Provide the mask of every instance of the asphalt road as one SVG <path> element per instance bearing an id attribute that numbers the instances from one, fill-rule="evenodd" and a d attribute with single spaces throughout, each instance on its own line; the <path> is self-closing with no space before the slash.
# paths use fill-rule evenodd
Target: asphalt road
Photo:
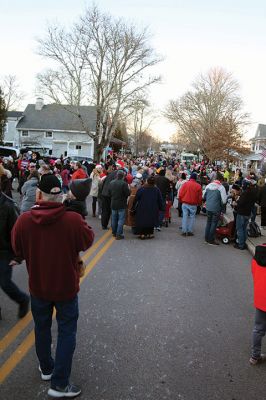
<path id="1" fill-rule="evenodd" d="M 129 230 L 125 231 L 126 239 L 119 241 L 111 239 L 111 235 L 100 229 L 100 221 L 89 217 L 89 223 L 96 229 L 96 241 L 105 233 L 105 239 L 87 261 L 92 269 L 81 285 L 79 326 L 76 351 L 73 364 L 72 381 L 82 387 L 82 400 L 216 400 L 256 400 L 265 398 L 265 384 L 266 364 L 255 367 L 249 366 L 251 332 L 253 324 L 252 285 L 250 270 L 251 257 L 248 251 L 238 251 L 230 245 L 211 246 L 204 244 L 205 216 L 198 216 L 196 224 L 195 237 L 182 238 L 178 229 L 179 219 L 175 216 L 171 225 L 155 235 L 155 239 L 142 241 L 132 236 Z M 0 400 L 16 400 L 47 399 L 48 384 L 40 380 L 34 347 L 29 346 L 29 350 L 16 366 L 16 361 L 0 388 Z M 3 319 L 0 323 L 1 339 L 5 336 L 16 323 L 17 306 L 0 292 L 0 300 L 3 310 Z M 31 332 L 33 325 L 31 321 L 19 335 L 1 355 L 1 368 L 21 343 L 23 352 L 25 337 Z M 14 274 L 15 281 L 22 287 L 27 288 L 27 275 L 24 267 L 16 267 Z M 97 253 L 99 260 L 94 258 Z"/>

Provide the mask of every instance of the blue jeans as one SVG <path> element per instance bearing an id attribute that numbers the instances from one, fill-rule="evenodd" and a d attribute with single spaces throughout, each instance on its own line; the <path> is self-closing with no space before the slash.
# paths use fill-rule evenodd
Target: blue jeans
<path id="1" fill-rule="evenodd" d="M 12 280 L 12 276 L 13 268 L 9 264 L 12 259 L 13 258 L 11 253 L 7 252 L 5 254 L 1 254 L 0 257 L 0 286 L 3 291 L 14 301 L 19 304 L 23 303 L 24 302 L 28 299 L 28 295 L 20 290 L 17 286 Z"/>
<path id="2" fill-rule="evenodd" d="M 42 300 L 31 296 L 31 305 L 32 313 L 35 325 L 35 344 L 37 357 L 38 357 L 41 369 L 44 374 L 52 374 L 51 383 L 51 387 L 55 388 L 56 387 L 65 388 L 69 383 L 69 379 L 71 372 L 72 360 L 76 344 L 77 322 L 79 314 L 78 303 L 78 296 L 75 296 L 72 300 L 66 301 L 54 302 Z M 52 316 L 54 306 L 56 310 L 56 316 L 58 328 L 57 343 L 55 358 L 55 362 L 53 359 L 51 353 L 52 335 L 51 337 Z"/>
<path id="3" fill-rule="evenodd" d="M 191 205 L 184 203 L 182 205 L 182 215 L 183 213 L 182 222 L 182 232 L 185 233 L 189 232 L 193 232 L 197 207 L 196 205 Z"/>
<path id="4" fill-rule="evenodd" d="M 244 249 L 246 244 L 247 234 L 247 227 L 249 220 L 249 218 L 251 217 L 238 214 L 237 213 L 236 222 L 236 227 L 238 242 L 238 247 L 242 249 Z"/>
<path id="5" fill-rule="evenodd" d="M 265 336 L 266 330 L 266 312 L 258 309 L 256 309 L 255 317 L 255 321 L 252 338 L 252 357 L 255 359 L 259 359 L 261 355 L 262 338 Z"/>
<path id="6" fill-rule="evenodd" d="M 123 226 L 125 222 L 126 209 L 113 210 L 112 208 L 112 219 L 111 223 L 112 229 L 112 233 L 117 236 L 122 236 L 123 234 Z"/>
<path id="7" fill-rule="evenodd" d="M 215 239 L 215 235 L 216 229 L 220 216 L 220 212 L 217 212 L 207 211 L 207 221 L 205 231 L 205 240 L 208 242 L 213 242 Z"/>

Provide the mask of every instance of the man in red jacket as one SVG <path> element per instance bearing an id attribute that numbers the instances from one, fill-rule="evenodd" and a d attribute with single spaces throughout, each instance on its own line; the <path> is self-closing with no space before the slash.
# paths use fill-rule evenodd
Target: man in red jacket
<path id="1" fill-rule="evenodd" d="M 74 397 L 81 393 L 79 388 L 69 383 L 73 354 L 75 349 L 78 313 L 78 297 L 81 262 L 79 256 L 79 251 L 84 251 L 92 245 L 94 237 L 94 233 L 79 214 L 71 211 L 67 211 L 62 203 L 60 182 L 53 174 L 43 175 L 36 193 L 37 203 L 31 210 L 22 214 L 17 220 L 12 231 L 12 245 L 16 256 L 25 259 L 29 276 L 29 288 L 31 296 L 31 306 L 35 327 L 35 343 L 37 356 L 39 360 L 39 368 L 42 380 L 51 380 L 51 386 L 47 393 L 54 397 Z M 58 328 L 58 334 L 55 361 L 51 354 L 51 333 L 52 315 L 55 306 Z"/>
<path id="2" fill-rule="evenodd" d="M 181 236 L 192 236 L 194 235 L 193 231 L 195 220 L 196 213 L 198 205 L 201 205 L 202 201 L 202 189 L 200 185 L 196 181 L 197 175 L 194 171 L 190 177 L 189 181 L 182 185 L 179 191 L 179 200 L 182 204 L 182 215 L 183 213 L 182 221 L 182 231 Z"/>
<path id="3" fill-rule="evenodd" d="M 256 246 L 255 255 L 252 261 L 252 271 L 254 287 L 254 305 L 256 309 L 255 318 L 255 322 L 253 331 L 252 342 L 252 354 L 250 360 L 249 359 L 251 365 L 256 365 L 261 362 L 266 361 L 266 354 L 261 354 L 262 339 L 265 335 L 266 331 L 266 244 Z"/>

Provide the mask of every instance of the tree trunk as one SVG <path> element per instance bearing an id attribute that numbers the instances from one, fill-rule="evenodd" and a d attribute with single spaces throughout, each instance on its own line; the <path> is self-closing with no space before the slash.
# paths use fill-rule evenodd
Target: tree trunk
<path id="1" fill-rule="evenodd" d="M 97 161 L 95 162 L 100 163 L 100 161 L 102 157 L 104 148 L 103 147 L 101 143 L 99 145 L 98 140 L 98 139 L 97 137 L 94 141 L 94 161 Z"/>

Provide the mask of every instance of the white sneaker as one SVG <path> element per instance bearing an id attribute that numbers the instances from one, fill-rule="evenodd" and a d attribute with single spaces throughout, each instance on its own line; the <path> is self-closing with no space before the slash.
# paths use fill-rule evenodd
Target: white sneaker
<path id="1" fill-rule="evenodd" d="M 41 369 L 40 364 L 39 366 L 39 370 L 41 373 L 41 378 L 43 381 L 47 381 L 51 380 L 52 374 L 53 373 L 49 374 L 43 374 L 42 370 Z"/>
<path id="2" fill-rule="evenodd" d="M 74 385 L 70 384 L 64 388 L 55 387 L 54 389 L 52 388 L 51 387 L 48 391 L 48 395 L 55 398 L 60 398 L 64 397 L 71 398 L 78 396 L 81 392 L 81 389 Z"/>

